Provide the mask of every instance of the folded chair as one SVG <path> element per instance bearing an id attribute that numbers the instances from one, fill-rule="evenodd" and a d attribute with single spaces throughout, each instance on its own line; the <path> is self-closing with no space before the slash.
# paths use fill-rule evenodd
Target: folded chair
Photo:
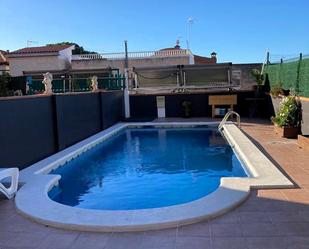
<path id="1" fill-rule="evenodd" d="M 18 168 L 0 168 L 0 192 L 4 194 L 8 199 L 11 199 L 15 194 L 17 190 L 18 186 L 18 180 L 19 172 Z M 11 178 L 11 183 L 9 187 L 4 186 L 1 182 L 1 181 L 6 178 Z"/>

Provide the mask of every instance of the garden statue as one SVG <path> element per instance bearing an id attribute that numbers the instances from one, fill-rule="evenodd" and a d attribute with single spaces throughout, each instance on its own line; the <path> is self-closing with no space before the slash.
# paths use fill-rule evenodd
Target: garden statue
<path id="1" fill-rule="evenodd" d="M 91 79 L 91 83 L 92 91 L 94 92 L 98 90 L 98 79 L 97 81 L 98 77 L 96 76 L 92 76 Z"/>
<path id="2" fill-rule="evenodd" d="M 51 73 L 47 72 L 48 73 L 43 74 L 44 78 L 42 82 L 44 85 L 45 89 L 44 94 L 50 94 L 54 93 L 52 91 L 52 83 L 53 77 Z"/>

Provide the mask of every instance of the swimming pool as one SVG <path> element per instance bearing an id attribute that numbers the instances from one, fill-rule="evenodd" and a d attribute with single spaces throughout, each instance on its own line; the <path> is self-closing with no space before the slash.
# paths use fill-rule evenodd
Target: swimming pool
<path id="1" fill-rule="evenodd" d="M 221 177 L 247 177 L 245 171 L 228 143 L 216 129 L 204 126 L 196 128 L 128 128 L 123 130 L 107 140 L 84 153 L 80 156 L 50 173 L 55 174 L 61 174 L 61 179 L 58 186 L 52 189 L 49 193 L 50 198 L 62 204 L 82 208 L 106 210 L 128 210 L 163 207 L 191 202 L 209 194 L 219 188 Z"/>
<path id="2" fill-rule="evenodd" d="M 239 128 L 232 123 L 223 124 L 221 137 L 215 129 L 219 124 L 214 122 L 145 122 L 143 123 L 119 123 L 84 140 L 42 160 L 21 171 L 20 178 L 24 184 L 17 193 L 15 200 L 16 208 L 19 213 L 40 223 L 55 227 L 85 231 L 121 232 L 126 231 L 141 231 L 176 227 L 201 221 L 221 215 L 239 205 L 249 196 L 251 188 L 274 188 L 293 187 L 293 183 L 283 175 L 269 159 L 261 152 Z M 100 192 L 110 186 L 109 196 L 131 198 L 129 202 L 114 203 L 116 199 L 111 198 L 103 204 L 95 202 L 91 199 L 101 199 L 100 195 L 106 196 L 108 192 Z M 207 180 L 216 178 L 221 180 L 206 184 Z M 154 186 L 160 186 L 163 182 L 165 187 L 158 191 Z M 148 199 L 156 199 L 156 202 L 144 201 Z M 159 191 L 166 191 L 173 194 L 163 194 Z M 150 180 L 154 176 L 161 181 Z M 141 197 L 134 202 L 134 189 L 135 197 Z M 237 158 L 242 161 L 243 170 Z M 155 194 L 158 198 L 147 197 Z M 115 194 L 116 189 L 120 189 L 120 193 Z M 211 125 L 214 129 L 204 128 Z M 243 171 L 249 173 L 246 178 Z M 169 154 L 163 154 L 166 149 Z M 130 194 L 124 192 L 130 189 Z M 65 178 L 70 179 L 66 184 Z"/>

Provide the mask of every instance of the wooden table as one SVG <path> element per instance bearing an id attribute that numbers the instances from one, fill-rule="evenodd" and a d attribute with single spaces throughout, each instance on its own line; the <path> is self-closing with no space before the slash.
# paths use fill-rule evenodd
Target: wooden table
<path id="1" fill-rule="evenodd" d="M 209 105 L 212 105 L 212 116 L 214 119 L 215 115 L 215 110 L 216 106 L 221 105 L 229 105 L 231 110 L 233 110 L 233 106 L 236 105 L 237 105 L 237 95 L 210 95 L 209 98 Z"/>

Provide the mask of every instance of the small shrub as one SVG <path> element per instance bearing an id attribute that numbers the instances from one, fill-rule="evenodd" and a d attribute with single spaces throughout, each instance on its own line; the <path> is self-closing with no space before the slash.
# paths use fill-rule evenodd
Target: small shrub
<path id="1" fill-rule="evenodd" d="M 191 115 L 192 108 L 191 110 L 192 103 L 189 101 L 184 101 L 182 102 L 182 106 L 184 109 L 184 116 L 186 117 L 190 117 Z"/>
<path id="2" fill-rule="evenodd" d="M 276 98 L 280 96 L 284 95 L 284 92 L 281 86 L 280 85 L 280 84 L 273 86 L 270 91 L 271 97 L 272 95 L 275 99 Z"/>
<path id="3" fill-rule="evenodd" d="M 272 122 L 280 127 L 300 127 L 302 119 L 302 109 L 301 102 L 297 96 L 293 94 L 283 98 L 281 102 L 280 101 L 280 106 L 278 112 L 276 116 L 272 118 Z"/>

